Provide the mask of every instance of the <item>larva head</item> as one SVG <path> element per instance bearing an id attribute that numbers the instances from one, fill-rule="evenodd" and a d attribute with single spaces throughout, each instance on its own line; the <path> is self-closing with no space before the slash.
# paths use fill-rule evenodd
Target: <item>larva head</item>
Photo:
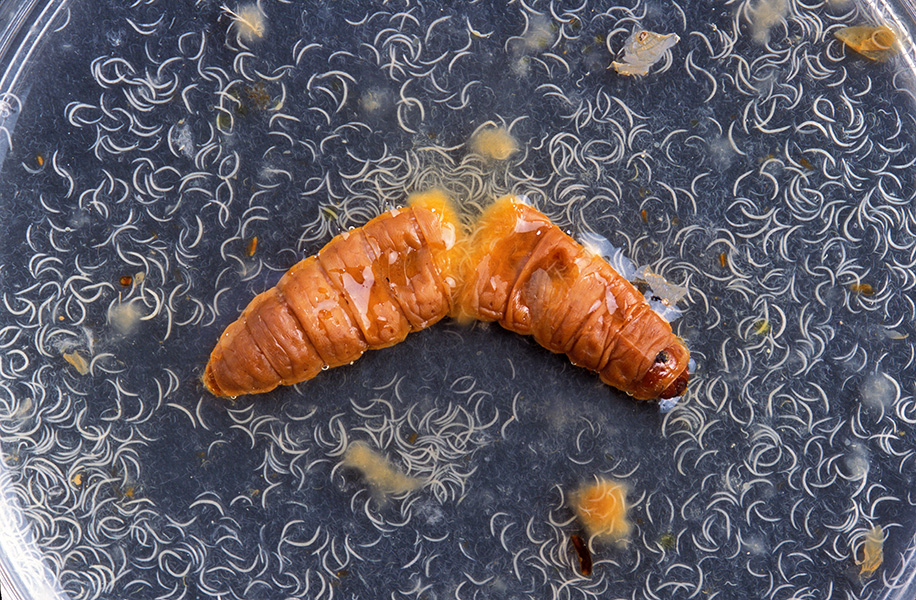
<path id="1" fill-rule="evenodd" d="M 648 400 L 657 399 L 667 399 L 682 395 L 686 390 L 689 379 L 688 363 L 689 359 L 689 352 L 680 339 L 674 338 L 672 342 L 664 349 L 658 352 L 652 365 L 637 386 L 631 393 L 635 398 Z"/>

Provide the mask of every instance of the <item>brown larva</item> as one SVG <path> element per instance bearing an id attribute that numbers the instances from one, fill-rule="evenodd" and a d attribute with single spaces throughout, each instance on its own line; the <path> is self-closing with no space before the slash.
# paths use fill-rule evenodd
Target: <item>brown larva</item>
<path id="1" fill-rule="evenodd" d="M 367 350 L 388 347 L 449 315 L 464 320 L 496 321 L 513 332 L 532 335 L 544 348 L 567 355 L 573 363 L 597 372 L 603 381 L 641 400 L 680 396 L 687 387 L 689 352 L 667 322 L 652 310 L 641 294 L 603 259 L 582 247 L 535 209 L 510 197 L 498 201 L 483 213 L 473 236 L 459 240 L 459 225 L 444 194 L 433 192 L 415 197 L 407 208 L 387 212 L 358 229 L 337 236 L 317 254 L 294 265 L 275 287 L 255 297 L 238 320 L 227 328 L 213 351 L 202 381 L 218 397 L 257 393 L 311 379 L 323 369 L 351 363 Z"/>
<path id="2" fill-rule="evenodd" d="M 281 279 L 276 286 L 255 297 L 239 317 L 220 337 L 202 377 L 207 389 L 218 397 L 267 392 L 280 385 L 290 385 L 313 378 L 324 368 L 350 364 L 367 350 L 387 347 L 402 341 L 410 332 L 420 330 L 440 320 L 450 312 L 454 278 L 449 275 L 458 226 L 445 196 L 437 191 L 413 197 L 408 207 L 380 215 L 364 226 L 338 235 L 317 254 L 298 262 Z"/>
<path id="3" fill-rule="evenodd" d="M 493 321 L 516 333 L 532 335 L 539 344 L 553 352 L 566 354 L 573 363 L 597 372 L 603 381 L 639 399 L 671 398 L 682 394 L 687 386 L 689 352 L 680 339 L 672 333 L 671 325 L 652 310 L 639 291 L 600 257 L 587 250 L 552 223 L 544 214 L 510 196 L 498 201 L 486 210 L 469 242 L 470 252 L 465 264 L 456 310 L 460 317 Z"/>

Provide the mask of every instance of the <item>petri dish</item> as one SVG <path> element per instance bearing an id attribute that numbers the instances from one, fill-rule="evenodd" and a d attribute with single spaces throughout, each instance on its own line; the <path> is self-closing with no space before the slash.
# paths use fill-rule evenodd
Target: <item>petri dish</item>
<path id="1" fill-rule="evenodd" d="M 916 451 L 914 258 L 916 149 L 911 3 L 766 0 L 747 2 L 317 2 L 13 1 L 0 1 L 0 296 L 0 585 L 11 598 L 735 598 L 913 598 Z M 254 295 L 273 286 L 285 270 L 339 234 L 403 203 L 408 193 L 438 187 L 448 191 L 469 218 L 501 194 L 523 194 L 564 229 L 607 255 L 662 304 L 696 363 L 688 391 L 673 408 L 633 400 L 532 342 L 492 325 L 444 322 L 298 386 L 229 401 L 210 397 L 199 381 L 214 341 Z M 592 573 L 584 576 L 571 540 L 584 535 L 570 503 L 574 489 L 599 477 L 626 485 L 629 536 L 591 543 Z M 386 498 L 341 461 L 356 442 L 376 450 L 420 487 Z M 672 47 L 623 49 L 639 30 L 678 37 Z M 474 146 L 474 134 L 492 128 L 504 136 L 500 152 Z M 859 38 L 859 52 L 838 39 L 856 26 L 887 27 Z"/>

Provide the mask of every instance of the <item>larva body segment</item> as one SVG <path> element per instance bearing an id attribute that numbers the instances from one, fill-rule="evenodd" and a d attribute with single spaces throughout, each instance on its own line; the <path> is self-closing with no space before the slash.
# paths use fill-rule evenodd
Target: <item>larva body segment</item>
<path id="1" fill-rule="evenodd" d="M 306 258 L 292 267 L 273 288 L 255 297 L 237 321 L 229 325 L 214 348 L 202 379 L 205 385 L 215 396 L 233 396 L 271 391 L 279 385 L 290 385 L 313 378 L 324 368 L 350 364 L 367 350 L 386 347 L 400 342 L 410 333 L 431 325 L 450 313 L 455 278 L 451 272 L 458 226 L 447 199 L 441 192 L 431 192 L 410 198 L 410 206 L 378 216 L 363 227 L 336 236 L 317 255 Z"/>
<path id="2" fill-rule="evenodd" d="M 347 364 L 358 358 L 368 349 L 368 345 L 360 331 L 344 295 L 327 276 L 317 256 L 312 256 L 294 265 L 277 284 L 276 288 L 294 316 L 299 327 L 303 332 L 303 338 L 314 350 L 320 366 L 335 367 Z M 353 236 L 351 243 L 358 243 L 360 238 Z"/>
<path id="3" fill-rule="evenodd" d="M 680 395 L 687 385 L 689 353 L 681 340 L 674 335 L 669 324 L 652 310 L 637 289 L 602 259 L 587 250 L 551 223 L 547 217 L 533 208 L 510 197 L 499 200 L 483 214 L 469 244 L 470 251 L 462 269 L 463 282 L 457 297 L 455 313 L 459 318 L 496 321 L 511 331 L 531 335 L 543 346 L 554 352 L 566 354 L 573 363 L 597 372 L 603 381 L 640 399 L 668 398 Z"/>

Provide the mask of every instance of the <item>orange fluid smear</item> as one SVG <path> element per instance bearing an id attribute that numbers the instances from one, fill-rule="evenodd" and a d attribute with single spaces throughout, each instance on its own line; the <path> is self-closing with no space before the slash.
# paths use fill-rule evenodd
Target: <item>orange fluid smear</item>
<path id="1" fill-rule="evenodd" d="M 596 481 L 580 486 L 571 496 L 571 504 L 576 515 L 590 536 L 598 541 L 621 543 L 628 539 L 631 529 L 631 524 L 627 517 L 628 507 L 626 500 L 628 488 L 623 482 L 598 477 Z"/>

